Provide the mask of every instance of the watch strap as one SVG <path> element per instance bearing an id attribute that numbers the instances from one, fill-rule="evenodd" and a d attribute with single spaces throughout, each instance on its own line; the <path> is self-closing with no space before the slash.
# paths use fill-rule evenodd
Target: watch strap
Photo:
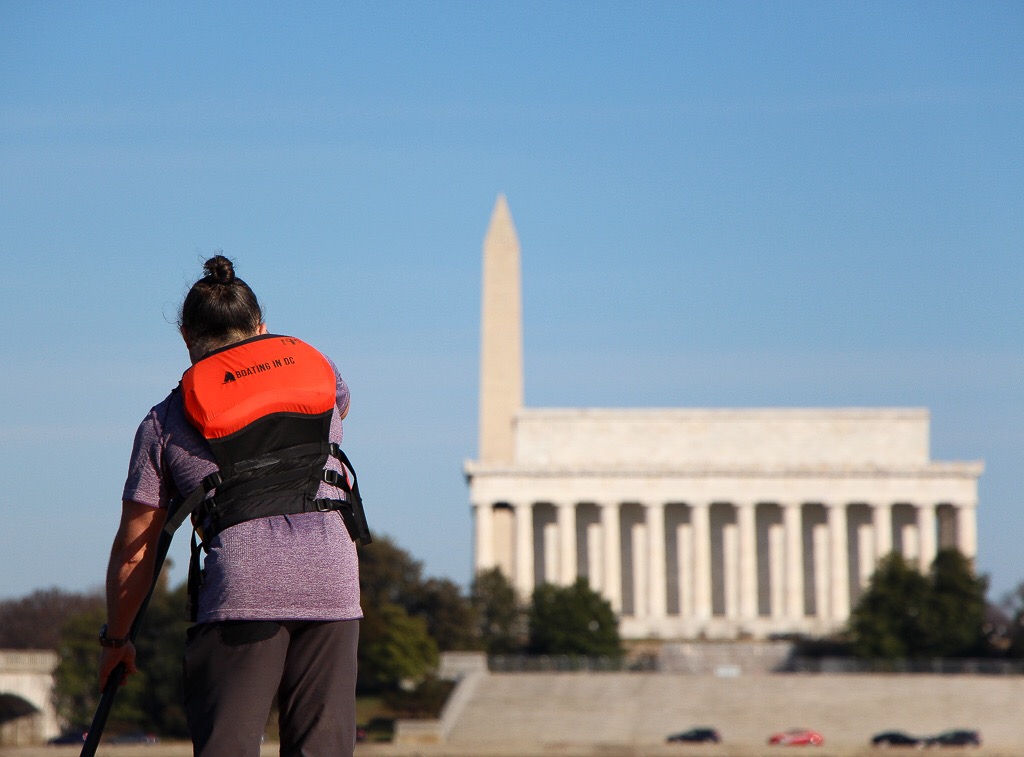
<path id="1" fill-rule="evenodd" d="M 99 642 L 102 647 L 109 648 L 122 648 L 127 642 L 129 637 L 113 638 L 107 636 L 107 631 L 108 627 L 105 623 L 101 628 L 99 634 Z"/>

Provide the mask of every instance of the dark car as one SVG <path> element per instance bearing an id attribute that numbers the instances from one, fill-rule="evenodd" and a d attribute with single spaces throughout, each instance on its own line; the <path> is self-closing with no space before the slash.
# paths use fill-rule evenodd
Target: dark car
<path id="1" fill-rule="evenodd" d="M 979 732 L 974 730 L 951 730 L 929 737 L 924 740 L 924 745 L 928 747 L 937 746 L 981 746 L 981 738 Z"/>
<path id="2" fill-rule="evenodd" d="M 67 731 L 57 736 L 48 739 L 47 745 L 83 744 L 88 733 L 81 731 Z"/>
<path id="3" fill-rule="evenodd" d="M 698 727 L 667 736 L 667 742 L 694 743 L 719 743 L 722 739 L 719 733 L 716 729 L 708 727 Z"/>
<path id="4" fill-rule="evenodd" d="M 897 746 L 918 747 L 924 744 L 924 739 L 910 735 L 901 731 L 887 731 L 874 735 L 871 740 L 872 745 L 878 747 Z"/>

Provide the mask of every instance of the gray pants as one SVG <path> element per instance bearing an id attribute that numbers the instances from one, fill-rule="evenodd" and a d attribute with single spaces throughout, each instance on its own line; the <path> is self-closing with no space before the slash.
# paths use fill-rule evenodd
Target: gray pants
<path id="1" fill-rule="evenodd" d="M 304 621 L 267 622 L 261 621 L 228 621 L 198 625 L 189 630 L 184 661 L 184 679 L 186 711 L 195 757 L 258 757 L 263 733 L 275 696 L 279 704 L 281 755 L 285 757 L 352 757 L 355 741 L 355 703 L 356 657 L 359 621 L 324 622 Z"/>

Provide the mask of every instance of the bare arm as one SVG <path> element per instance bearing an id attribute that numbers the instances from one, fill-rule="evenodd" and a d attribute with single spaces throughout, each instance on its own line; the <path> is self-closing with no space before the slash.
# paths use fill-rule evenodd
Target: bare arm
<path id="1" fill-rule="evenodd" d="M 112 546 L 106 581 L 108 638 L 119 638 L 127 636 L 136 615 L 152 584 L 157 544 L 166 516 L 166 510 L 124 500 L 120 525 Z M 134 646 L 130 643 L 120 648 L 104 648 L 101 658 L 99 675 L 101 688 L 105 685 L 107 677 L 119 662 L 125 662 L 126 675 L 136 672 Z"/>

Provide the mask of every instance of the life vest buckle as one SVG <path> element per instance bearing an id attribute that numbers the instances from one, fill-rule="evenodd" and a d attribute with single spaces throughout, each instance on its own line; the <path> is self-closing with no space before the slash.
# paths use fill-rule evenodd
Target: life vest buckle
<path id="1" fill-rule="evenodd" d="M 323 473 L 323 480 L 327 483 L 342 489 L 347 492 L 351 490 L 351 488 L 346 476 L 343 474 L 331 469 L 325 469 Z"/>
<path id="2" fill-rule="evenodd" d="M 201 509 L 202 516 L 213 519 L 217 516 L 219 505 L 216 497 L 210 497 L 203 501 Z"/>
<path id="3" fill-rule="evenodd" d="M 317 512 L 329 512 L 341 509 L 343 503 L 337 500 L 323 499 L 315 499 L 314 504 Z"/>
<path id="4" fill-rule="evenodd" d="M 220 470 L 210 474 L 203 479 L 202 484 L 205 492 L 208 492 L 217 487 L 223 482 L 223 476 Z"/>

